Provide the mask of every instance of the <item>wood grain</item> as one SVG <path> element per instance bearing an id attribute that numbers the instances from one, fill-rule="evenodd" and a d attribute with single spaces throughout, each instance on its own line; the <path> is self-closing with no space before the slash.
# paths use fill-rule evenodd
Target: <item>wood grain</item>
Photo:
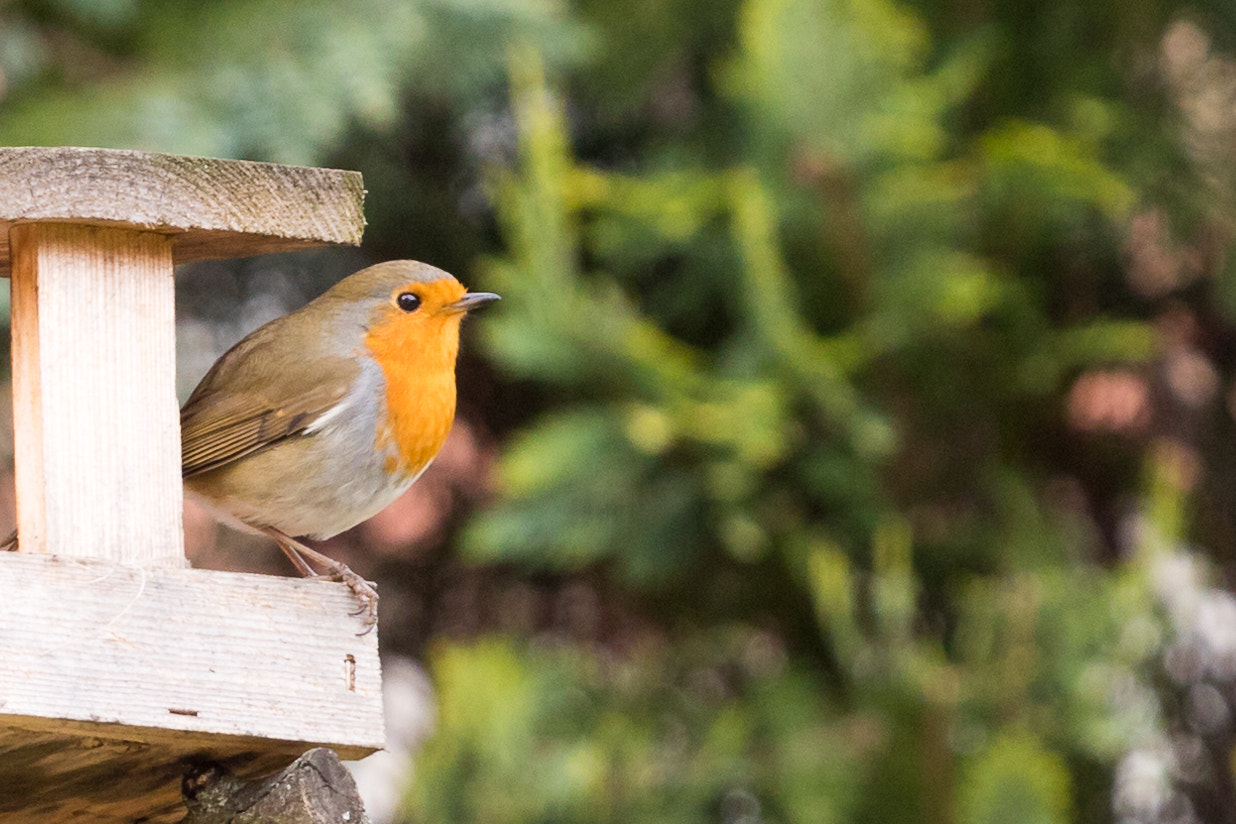
<path id="1" fill-rule="evenodd" d="M 22 550 L 109 558 L 118 562 L 183 564 L 182 498 L 179 461 L 179 419 L 175 387 L 174 300 L 170 239 L 155 233 L 67 224 L 24 224 L 11 229 L 14 260 L 12 302 L 15 450 L 18 525 Z"/>
<path id="2" fill-rule="evenodd" d="M 208 759 L 253 771 L 281 767 L 312 746 L 329 746 L 346 758 L 358 758 L 384 746 L 377 632 L 362 636 L 354 597 L 343 584 L 224 572 L 130 566 L 20 553 L 0 554 L 0 697 L 0 820 L 56 822 L 87 814 L 92 821 L 175 820 L 155 813 L 179 807 L 179 781 L 187 760 Z"/>
<path id="3" fill-rule="evenodd" d="M 359 245 L 364 228 L 362 178 L 357 172 L 231 160 L 187 157 L 120 150 L 67 147 L 0 147 L 0 276 L 9 268 L 8 229 L 11 224 L 31 222 L 65 222 L 128 227 L 171 235 L 174 262 L 246 256 L 333 244 Z"/>
<path id="4" fill-rule="evenodd" d="M 187 748 L 155 745 L 145 741 L 35 731 L 0 727 L 0 820 L 7 824 L 178 824 L 186 814 L 180 791 L 182 778 L 190 764 L 200 761 L 220 762 L 241 776 L 264 776 L 289 764 L 299 753 L 276 742 L 256 742 L 247 750 L 230 740 L 219 747 Z"/>

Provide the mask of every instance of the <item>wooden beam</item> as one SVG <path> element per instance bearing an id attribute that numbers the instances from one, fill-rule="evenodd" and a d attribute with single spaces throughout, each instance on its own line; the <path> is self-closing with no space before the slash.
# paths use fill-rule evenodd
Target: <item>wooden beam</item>
<path id="1" fill-rule="evenodd" d="M 66 147 L 0 147 L 0 276 L 9 269 L 8 229 L 11 224 L 34 222 L 62 222 L 130 228 L 170 235 L 175 263 L 288 251 L 329 244 L 359 245 L 364 227 L 362 178 L 358 172 L 241 161 L 176 156 L 121 150 Z"/>
<path id="2" fill-rule="evenodd" d="M 182 497 L 180 483 L 178 406 L 175 394 L 175 320 L 170 238 L 154 233 L 66 224 L 23 224 L 12 228 L 13 276 L 12 302 L 13 382 L 18 527 L 24 551 L 107 558 L 124 563 L 183 564 Z"/>
<path id="3" fill-rule="evenodd" d="M 212 736 L 265 737 L 305 746 L 324 745 L 358 756 L 383 746 L 376 632 L 367 633 L 348 587 L 330 581 L 204 570 L 143 567 L 19 553 L 0 553 L 0 718 L 7 725 L 105 737 L 118 728 L 132 741 L 133 729 L 150 729 L 149 739 L 201 745 Z"/>
<path id="4" fill-rule="evenodd" d="M 384 745 L 376 632 L 364 635 L 354 598 L 345 586 L 332 582 L 202 570 L 139 567 L 23 553 L 0 553 L 0 762 L 0 820 L 41 822 L 93 821 L 176 820 L 183 816 L 178 784 L 188 762 L 203 759 L 224 763 L 243 776 L 276 769 L 312 747 L 329 746 L 346 758 L 360 758 Z"/>

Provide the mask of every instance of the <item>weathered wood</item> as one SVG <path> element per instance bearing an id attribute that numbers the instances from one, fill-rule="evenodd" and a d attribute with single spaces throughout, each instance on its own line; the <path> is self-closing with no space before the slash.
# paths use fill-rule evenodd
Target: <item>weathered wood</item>
<path id="1" fill-rule="evenodd" d="M 206 747 L 219 736 L 258 737 L 297 743 L 300 751 L 315 745 L 331 746 L 353 758 L 382 747 L 384 738 L 376 632 L 365 634 L 354 596 L 345 585 L 322 580 L 186 569 L 137 567 L 23 553 L 0 553 L 0 725 L 109 738 L 109 732 L 134 740 Z M 4 788 L 7 759 L 0 757 L 0 788 Z"/>
<path id="2" fill-rule="evenodd" d="M 342 583 L 176 568 L 144 568 L 21 553 L 0 553 L 0 817 L 0 821 L 46 824 L 86 820 L 94 822 L 177 821 L 183 814 L 179 793 L 186 760 L 216 760 L 247 776 L 277 770 L 311 747 L 328 746 L 348 758 L 362 757 L 384 746 L 376 631 L 363 636 L 354 596 Z"/>
<path id="3" fill-rule="evenodd" d="M 127 227 L 171 235 L 174 262 L 264 254 L 331 244 L 359 245 L 364 228 L 362 179 L 358 172 L 145 153 L 133 151 L 67 147 L 0 147 L 0 275 L 9 267 L 8 230 L 11 224 L 30 222 L 63 222 Z"/>
<path id="4" fill-rule="evenodd" d="M 183 564 L 182 495 L 180 488 L 178 408 L 175 393 L 175 318 L 170 239 L 154 233 L 66 224 L 23 224 L 11 230 L 14 260 L 12 302 L 15 450 L 18 525 L 22 550 L 107 558 L 124 563 Z"/>
<path id="5" fill-rule="evenodd" d="M 242 782 L 218 764 L 193 767 L 184 782 L 185 802 L 189 812 L 181 824 L 251 824 L 256 821 L 271 824 L 369 824 L 354 780 L 333 752 L 322 747 L 307 752 L 278 774 L 262 781 Z"/>

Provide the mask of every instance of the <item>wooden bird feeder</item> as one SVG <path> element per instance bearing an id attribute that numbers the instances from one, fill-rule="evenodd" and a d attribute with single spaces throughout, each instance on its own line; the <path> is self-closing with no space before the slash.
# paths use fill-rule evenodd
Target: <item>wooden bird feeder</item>
<path id="1" fill-rule="evenodd" d="M 362 180 L 356 172 L 81 148 L 0 148 L 0 274 L 11 274 L 15 462 L 20 552 L 0 552 L 0 821 L 174 822 L 184 817 L 180 783 L 188 764 L 219 761 L 244 776 L 281 768 L 311 747 L 330 747 L 346 759 L 364 756 L 384 746 L 376 631 L 363 636 L 355 598 L 342 583 L 185 568 L 175 368 L 173 266 L 178 263 L 360 242 L 364 224 Z"/>

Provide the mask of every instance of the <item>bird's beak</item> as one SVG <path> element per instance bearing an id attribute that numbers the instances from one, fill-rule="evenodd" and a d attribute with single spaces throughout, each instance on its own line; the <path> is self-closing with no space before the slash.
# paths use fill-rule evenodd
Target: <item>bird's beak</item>
<path id="1" fill-rule="evenodd" d="M 494 293 L 484 292 L 472 292 L 466 294 L 455 302 L 448 304 L 445 308 L 450 311 L 457 312 L 467 312 L 484 307 L 484 306 L 494 302 L 500 300 L 500 296 Z"/>

